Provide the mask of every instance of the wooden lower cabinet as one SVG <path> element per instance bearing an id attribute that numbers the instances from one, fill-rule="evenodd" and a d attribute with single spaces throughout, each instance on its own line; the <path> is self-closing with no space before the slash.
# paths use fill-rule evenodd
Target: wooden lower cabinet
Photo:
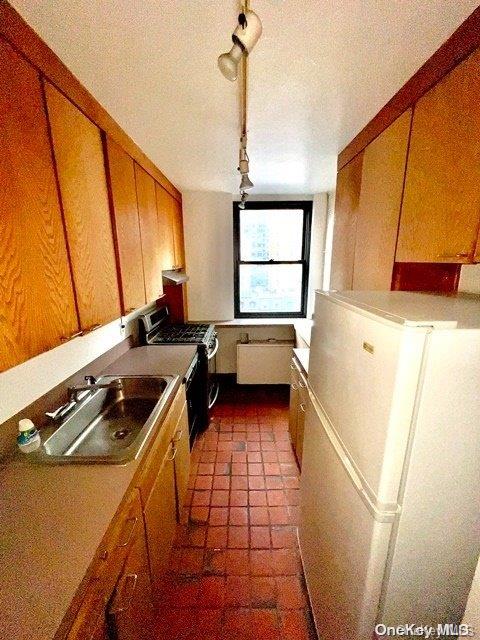
<path id="1" fill-rule="evenodd" d="M 307 382 L 301 370 L 297 359 L 294 357 L 291 364 L 291 381 L 290 394 L 289 417 L 289 429 L 291 442 L 296 456 L 299 467 L 301 468 L 303 449 L 304 428 L 305 422 L 305 415 L 308 398 Z"/>
<path id="2" fill-rule="evenodd" d="M 291 442 L 295 449 L 295 446 L 297 435 L 297 416 L 299 396 L 298 379 L 298 373 L 299 373 L 294 360 L 292 360 L 291 367 L 291 380 L 290 389 L 289 412 L 289 432 Z"/>
<path id="3" fill-rule="evenodd" d="M 298 463 L 301 469 L 302 464 L 305 423 L 305 416 L 308 400 L 308 393 L 304 379 L 302 380 L 303 376 L 300 374 L 299 384 L 302 385 L 299 390 L 299 399 L 297 411 L 297 429 L 295 449 Z"/>
<path id="4" fill-rule="evenodd" d="M 108 607 L 107 618 L 109 637 L 119 640 L 152 640 L 154 629 L 154 612 L 152 588 L 149 567 L 149 561 L 143 520 L 138 523 L 138 530 L 134 540 L 121 575 L 116 585 L 114 593 Z"/>
<path id="5" fill-rule="evenodd" d="M 180 522 L 181 509 L 185 500 L 190 472 L 190 457 L 189 430 L 187 408 L 187 404 L 185 403 L 182 410 L 173 439 L 173 442 L 176 449 L 176 454 L 174 460 L 175 479 L 177 512 L 177 518 Z"/>
<path id="6" fill-rule="evenodd" d="M 144 515 L 148 544 L 148 548 L 152 581 L 155 595 L 159 595 L 162 590 L 162 583 L 175 533 L 177 521 L 177 512 L 175 486 L 174 458 L 176 451 L 173 442 L 169 447 L 161 464 L 156 480 L 144 509 Z"/>
<path id="7" fill-rule="evenodd" d="M 189 436 L 185 390 L 183 384 L 177 393 L 152 445 L 134 478 L 135 487 L 129 491 L 108 530 L 93 562 L 80 604 L 67 628 L 67 634 L 62 631 L 65 621 L 56 636 L 56 640 L 153 640 L 155 601 L 161 597 L 163 580 L 187 488 L 190 464 Z"/>

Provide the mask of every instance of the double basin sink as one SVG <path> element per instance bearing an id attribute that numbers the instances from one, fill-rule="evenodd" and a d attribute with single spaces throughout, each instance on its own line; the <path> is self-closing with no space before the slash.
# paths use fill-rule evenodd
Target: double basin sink
<path id="1" fill-rule="evenodd" d="M 152 430 L 164 416 L 168 409 L 171 396 L 179 376 L 103 376 L 98 378 L 95 385 L 85 393 L 58 425 L 52 433 L 42 440 L 42 447 L 33 455 L 39 462 L 57 464 L 124 464 L 138 457 Z"/>

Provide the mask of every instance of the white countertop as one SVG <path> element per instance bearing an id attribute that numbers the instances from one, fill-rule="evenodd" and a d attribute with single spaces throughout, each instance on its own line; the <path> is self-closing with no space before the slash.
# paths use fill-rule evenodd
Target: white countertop
<path id="1" fill-rule="evenodd" d="M 141 459 L 122 465 L 36 465 L 19 456 L 0 469 L 0 636 L 9 640 L 50 640 L 56 632 L 132 479 Z M 131 349 L 108 367 L 105 373 L 154 375 L 165 374 L 184 376 L 196 352 L 196 346 L 168 346 L 160 345 Z"/>

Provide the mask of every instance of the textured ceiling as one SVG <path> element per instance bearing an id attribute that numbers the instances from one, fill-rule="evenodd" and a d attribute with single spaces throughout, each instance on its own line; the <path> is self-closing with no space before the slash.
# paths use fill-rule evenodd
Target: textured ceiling
<path id="1" fill-rule="evenodd" d="M 477 6 L 476 0 L 251 0 L 251 6 L 263 20 L 263 35 L 250 57 L 249 144 L 252 177 L 258 193 L 315 193 L 334 186 L 336 155 Z M 236 169 L 239 130 L 238 85 L 226 81 L 216 67 L 217 56 L 230 47 L 230 35 L 235 25 L 238 3 L 231 0 L 35 0 L 11 0 L 13 5 L 135 141 L 180 189 L 236 192 L 238 183 Z"/>

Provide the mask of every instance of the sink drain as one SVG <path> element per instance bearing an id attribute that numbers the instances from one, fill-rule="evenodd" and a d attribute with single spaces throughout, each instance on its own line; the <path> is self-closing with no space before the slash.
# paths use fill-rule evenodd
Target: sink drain
<path id="1" fill-rule="evenodd" d="M 129 434 L 130 436 L 131 430 L 126 428 L 124 429 L 120 429 L 115 431 L 112 435 L 113 439 L 117 440 L 121 440 L 125 439 Z"/>

